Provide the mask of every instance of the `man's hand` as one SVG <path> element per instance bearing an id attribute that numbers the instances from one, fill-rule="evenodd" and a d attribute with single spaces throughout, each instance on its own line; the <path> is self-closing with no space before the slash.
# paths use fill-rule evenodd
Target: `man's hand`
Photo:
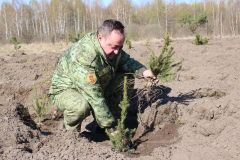
<path id="1" fill-rule="evenodd" d="M 118 131 L 119 130 L 116 130 L 110 134 L 114 137 L 116 133 L 117 135 Z"/>
<path id="2" fill-rule="evenodd" d="M 153 75 L 151 71 L 152 70 L 147 70 L 143 72 L 143 76 L 146 78 L 153 78 L 151 79 L 155 80 L 156 84 L 157 83 L 159 82 L 158 78 L 157 80 L 155 76 L 153 76 Z"/>

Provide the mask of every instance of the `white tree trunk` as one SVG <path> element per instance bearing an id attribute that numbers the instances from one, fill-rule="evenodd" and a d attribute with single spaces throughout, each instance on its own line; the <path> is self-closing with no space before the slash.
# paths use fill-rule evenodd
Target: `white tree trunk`
<path id="1" fill-rule="evenodd" d="M 67 30 L 67 26 L 66 25 L 68 21 L 68 18 L 67 13 L 68 12 L 64 11 L 64 17 L 63 30 L 62 34 L 65 35 L 65 34 Z"/>
<path id="2" fill-rule="evenodd" d="M 166 13 L 166 33 L 168 30 L 168 1 L 166 0 L 166 5 L 165 3 L 166 7 L 165 5 Z"/>
<path id="3" fill-rule="evenodd" d="M 220 34 L 219 31 L 219 24 L 220 20 L 219 22 L 220 15 L 219 17 L 220 11 L 220 3 L 218 3 L 218 12 L 216 18 L 216 28 L 218 32 L 218 34 Z"/>
<path id="4" fill-rule="evenodd" d="M 25 23 L 27 32 L 29 31 L 29 21 L 26 17 L 26 19 Z"/>
<path id="5" fill-rule="evenodd" d="M 234 24 L 233 13 L 231 11 L 231 21 L 230 19 L 231 23 L 230 21 L 230 28 L 233 36 L 234 34 L 235 36 L 235 29 Z"/>
<path id="6" fill-rule="evenodd" d="M 32 18 L 32 25 L 34 33 L 35 35 L 36 30 L 35 29 L 34 18 Z"/>
<path id="7" fill-rule="evenodd" d="M 43 10 L 45 18 L 46 28 L 47 36 L 51 35 L 50 34 L 50 26 L 49 19 L 49 15 L 47 14 L 48 10 L 46 6 L 47 6 L 47 4 L 45 1 L 44 6 L 45 4 L 44 8 L 44 12 Z"/>
<path id="8" fill-rule="evenodd" d="M 36 17 L 38 17 L 38 10 L 37 12 L 37 16 L 35 16 L 35 22 L 36 33 L 38 33 L 38 27 L 37 18 Z"/>
<path id="9" fill-rule="evenodd" d="M 195 10 L 196 0 L 194 0 L 194 21 L 196 17 L 195 13 Z"/>
<path id="10" fill-rule="evenodd" d="M 23 8 L 21 5 L 20 10 L 20 18 L 19 23 L 20 25 L 19 24 L 20 30 L 20 36 L 22 36 L 23 28 Z"/>
<path id="11" fill-rule="evenodd" d="M 117 7 L 117 9 L 114 9 L 112 10 L 118 21 L 119 19 L 119 9 L 120 5 L 118 4 L 118 0 L 116 5 L 115 3 L 115 7 Z"/>
<path id="12" fill-rule="evenodd" d="M 74 12 L 76 12 L 74 8 L 73 14 L 74 13 L 73 17 L 74 15 L 74 31 L 77 31 L 77 20 L 76 13 Z"/>
<path id="13" fill-rule="evenodd" d="M 236 10 L 236 22 L 235 26 L 236 24 L 235 31 L 235 35 L 238 35 L 238 14 Z"/>
<path id="14" fill-rule="evenodd" d="M 44 36 L 46 36 L 46 28 L 45 24 L 44 15 L 42 13 L 41 16 L 42 14 L 41 19 L 42 24 L 43 30 L 42 28 Z M 43 13 L 43 10 L 42 11 Z"/>
<path id="15" fill-rule="evenodd" d="M 159 26 L 160 34 L 161 32 L 161 28 L 160 21 L 159 12 L 158 3 L 157 6 L 157 18 Z"/>
<path id="16" fill-rule="evenodd" d="M 41 23 L 39 23 L 40 34 L 41 42 L 43 38 L 42 37 L 42 30 Z"/>
<path id="17" fill-rule="evenodd" d="M 83 21 L 83 32 L 85 33 L 86 32 L 85 25 L 85 16 L 84 14 Z"/>
<path id="18" fill-rule="evenodd" d="M 214 16 L 215 12 L 215 9 L 213 4 L 213 11 L 212 12 L 213 22 L 214 20 L 213 25 L 213 31 L 214 37 L 216 33 L 215 28 L 215 14 Z"/>
<path id="19" fill-rule="evenodd" d="M 14 4 L 13 6 L 15 13 L 15 23 L 14 21 L 17 31 L 17 35 L 19 38 L 20 30 L 19 32 L 19 27 L 18 14 L 17 6 Z"/>
<path id="20" fill-rule="evenodd" d="M 5 28 L 6 40 L 10 39 L 9 38 L 8 27 L 7 19 L 6 10 L 6 4 L 4 4 L 3 7 L 2 11 L 3 9 L 3 15 L 5 24 Z"/>
<path id="21" fill-rule="evenodd" d="M 80 12 L 78 8 L 78 29 L 77 29 L 80 33 Z"/>
<path id="22" fill-rule="evenodd" d="M 222 19 L 223 21 L 222 16 L 222 11 L 221 13 L 221 28 L 220 35 L 222 38 L 223 30 L 223 26 Z"/>

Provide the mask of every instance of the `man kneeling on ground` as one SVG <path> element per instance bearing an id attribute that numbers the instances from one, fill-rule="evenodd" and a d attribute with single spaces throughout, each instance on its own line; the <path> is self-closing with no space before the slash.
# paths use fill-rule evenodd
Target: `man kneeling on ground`
<path id="1" fill-rule="evenodd" d="M 128 76 L 128 80 L 132 80 L 133 83 L 128 83 L 128 97 L 130 100 L 134 84 L 134 77 L 149 77 L 156 79 L 152 74 L 152 72 L 139 62 L 131 58 L 126 52 L 122 50 L 125 39 L 124 28 L 123 24 L 118 21 L 109 19 L 111 20 L 105 20 L 96 32 L 89 33 L 80 40 L 74 44 L 64 53 L 59 62 L 52 77 L 51 84 L 48 96 L 52 104 L 60 111 L 64 113 L 64 126 L 69 130 L 81 131 L 81 124 L 84 119 L 92 113 L 97 123 L 100 128 L 114 128 L 114 125 L 120 117 L 121 113 L 121 109 L 118 105 L 123 97 L 123 86 L 124 76 Z"/>

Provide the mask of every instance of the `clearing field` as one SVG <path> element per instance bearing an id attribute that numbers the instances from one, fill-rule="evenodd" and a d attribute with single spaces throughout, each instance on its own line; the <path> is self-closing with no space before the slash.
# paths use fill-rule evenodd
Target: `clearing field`
<path id="1" fill-rule="evenodd" d="M 37 117 L 32 107 L 34 94 L 33 86 L 34 82 L 37 87 L 39 98 L 48 92 L 50 79 L 59 60 L 66 49 L 70 46 L 63 43 L 54 45 L 50 44 L 40 44 L 22 45 L 23 52 L 13 53 L 13 45 L 1 46 L 0 55 L 0 159 L 122 159 L 130 159 L 193 160 L 240 160 L 240 104 L 240 71 L 240 38 L 209 39 L 209 45 L 198 46 L 191 43 L 192 39 L 173 39 L 171 44 L 174 48 L 175 53 L 174 58 L 176 62 L 184 58 L 182 68 L 175 80 L 165 83 L 159 82 L 156 87 L 158 92 L 154 92 L 151 104 L 143 105 L 141 112 L 144 121 L 154 125 L 145 133 L 142 126 L 135 123 L 128 123 L 128 127 L 138 127 L 133 140 L 133 147 L 137 150 L 133 153 L 121 153 L 113 149 L 108 138 L 104 135 L 95 133 L 95 123 L 93 117 L 89 116 L 83 123 L 81 134 L 63 129 L 63 116 L 52 105 L 41 126 L 37 125 Z M 147 66 L 150 56 L 150 51 L 145 47 L 146 42 L 132 42 L 133 49 L 128 49 L 125 45 L 124 50 L 137 60 Z M 128 122 L 136 122 L 139 98 L 134 96 L 129 110 Z M 160 53 L 164 44 L 164 40 L 150 40 L 149 47 L 157 53 Z M 145 80 L 136 78 L 135 91 L 144 90 Z"/>

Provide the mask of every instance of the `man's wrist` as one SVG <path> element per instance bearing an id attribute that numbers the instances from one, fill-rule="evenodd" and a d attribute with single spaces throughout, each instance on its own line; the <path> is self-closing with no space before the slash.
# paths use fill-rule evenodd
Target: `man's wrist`
<path id="1" fill-rule="evenodd" d="M 143 67 L 139 68 L 136 72 L 136 78 L 140 78 L 143 77 L 143 72 L 147 70 L 147 68 L 146 67 Z"/>

